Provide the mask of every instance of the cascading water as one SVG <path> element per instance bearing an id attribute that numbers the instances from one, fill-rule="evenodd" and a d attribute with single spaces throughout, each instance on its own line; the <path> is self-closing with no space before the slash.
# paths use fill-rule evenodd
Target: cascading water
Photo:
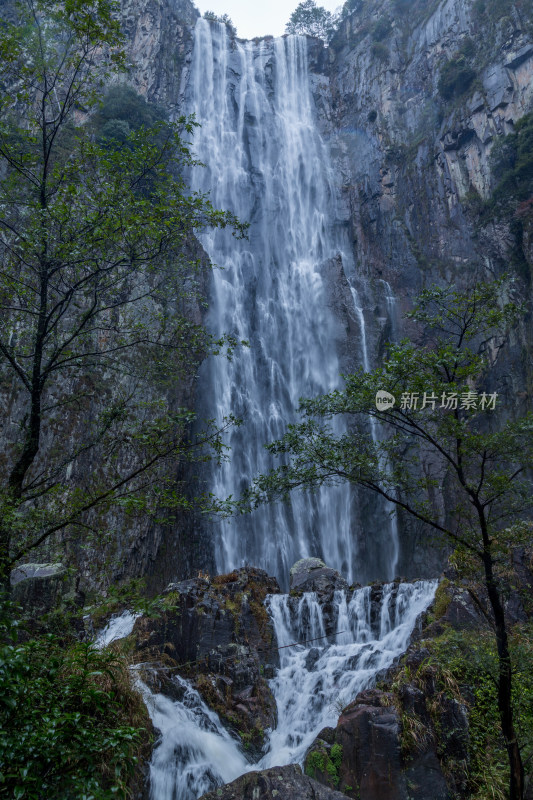
<path id="1" fill-rule="evenodd" d="M 309 746 L 323 727 L 335 725 L 341 708 L 372 683 L 378 671 L 387 668 L 406 648 L 418 617 L 433 600 L 437 581 L 421 581 L 413 584 L 390 584 L 383 587 L 381 594 L 372 597 L 372 587 L 367 587 L 350 592 L 336 591 L 331 604 L 322 607 L 314 593 L 306 593 L 299 599 L 284 595 L 271 595 L 266 604 L 275 628 L 280 654 L 280 667 L 270 684 L 278 707 L 278 725 L 270 734 L 266 753 L 258 763 L 252 764 L 247 761 L 237 741 L 223 728 L 217 715 L 207 708 L 196 691 L 182 677 L 174 677 L 176 700 L 152 693 L 144 683 L 139 683 L 154 725 L 162 732 L 151 761 L 151 800 L 195 800 L 204 793 L 248 771 L 302 761 Z"/>
<path id="2" fill-rule="evenodd" d="M 251 768 L 236 742 L 222 726 L 216 713 L 209 709 L 198 694 L 185 680 L 176 675 L 174 682 L 179 699 L 173 700 L 163 695 L 152 693 L 146 684 L 139 680 L 137 684 L 144 698 L 153 724 L 161 733 L 160 742 L 154 751 L 150 767 L 150 800 L 194 800 L 214 787 L 231 781 Z"/>
<path id="3" fill-rule="evenodd" d="M 206 167 L 193 170 L 192 185 L 196 190 L 209 192 L 214 206 L 231 210 L 242 220 L 250 222 L 249 241 L 237 242 L 228 231 L 215 230 L 203 236 L 201 241 L 217 269 L 213 274 L 209 322 L 213 332 L 228 332 L 250 343 L 230 361 L 211 359 L 202 374 L 201 395 L 206 399 L 203 413 L 220 421 L 231 412 L 245 422 L 233 432 L 230 442 L 232 459 L 212 476 L 210 489 L 219 497 L 237 496 L 256 474 L 268 472 L 273 464 L 263 445 L 281 436 L 294 418 L 300 398 L 326 393 L 339 386 L 339 367 L 335 343 L 338 325 L 329 309 L 320 266 L 340 251 L 328 154 L 315 125 L 307 68 L 306 38 L 293 36 L 256 44 L 229 40 L 225 25 L 200 19 L 196 26 L 187 105 L 201 125 L 194 139 L 194 151 Z M 259 565 L 283 581 L 293 563 L 303 556 L 327 556 L 328 563 L 352 580 L 364 578 L 361 563 L 356 575 L 353 493 L 345 486 L 325 489 L 318 495 L 295 494 L 290 504 L 271 506 L 221 526 L 214 536 L 216 567 L 222 572 L 247 563 Z"/>
<path id="4" fill-rule="evenodd" d="M 388 516 L 388 524 L 390 535 L 390 545 L 388 555 L 388 579 L 395 578 L 400 555 L 398 520 L 396 506 L 387 500 L 384 504 L 384 509 Z M 370 363 L 366 338 L 366 329 L 363 310 L 359 303 L 359 297 L 356 289 L 350 286 L 356 315 L 359 325 L 363 368 L 366 373 L 370 370 Z M 369 417 L 370 432 L 373 442 L 377 443 L 379 439 L 379 429 L 375 418 Z M 386 297 L 389 313 L 394 310 L 394 297 L 388 283 L 384 281 L 387 292 Z"/>
<path id="5" fill-rule="evenodd" d="M 301 397 L 325 393 L 339 386 L 339 366 L 335 343 L 341 334 L 330 308 L 321 269 L 339 254 L 350 261 L 342 246 L 328 155 L 314 123 L 305 38 L 291 37 L 255 44 L 229 40 L 225 25 L 200 19 L 197 23 L 186 105 L 201 124 L 194 142 L 195 153 L 206 166 L 192 170 L 192 188 L 209 194 L 215 207 L 228 209 L 250 224 L 249 241 L 238 242 L 225 230 L 212 230 L 201 241 L 217 269 L 212 278 L 209 323 L 214 333 L 227 332 L 250 343 L 230 361 L 213 358 L 203 370 L 200 394 L 204 399 L 203 414 L 220 422 L 231 413 L 245 420 L 231 437 L 231 460 L 211 476 L 211 490 L 220 497 L 237 496 L 252 477 L 272 467 L 263 445 L 281 436 L 294 417 Z M 367 686 L 405 650 L 417 618 L 433 599 L 437 582 L 423 581 L 413 584 L 388 584 L 381 591 L 369 588 L 337 593 L 324 607 L 313 593 L 298 599 L 281 594 L 266 599 L 280 650 L 280 667 L 270 684 L 278 706 L 278 723 L 258 764 L 249 763 L 237 739 L 231 736 L 189 683 L 176 675 L 171 698 L 155 693 L 139 680 L 154 726 L 162 732 L 151 761 L 151 800 L 191 800 L 246 771 L 300 761 L 322 727 L 335 724 L 341 707 Z M 357 562 L 354 499 L 348 487 L 334 487 L 313 496 L 297 495 L 290 505 L 265 507 L 246 519 L 233 520 L 214 536 L 216 567 L 222 572 L 249 562 L 262 567 L 283 582 L 295 560 L 308 555 L 324 556 L 351 581 L 368 577 L 368 566 Z M 385 524 L 375 525 L 373 547 L 385 549 L 379 565 L 392 576 L 397 562 L 397 532 Z M 363 367 L 369 369 L 364 315 L 354 294 L 354 310 L 360 324 Z"/>
<path id="6" fill-rule="evenodd" d="M 417 618 L 434 598 L 436 581 L 422 581 L 414 584 L 391 584 L 384 586 L 378 614 L 371 601 L 371 587 L 355 590 L 351 596 L 339 591 L 335 593 L 330 628 L 336 632 L 321 640 L 329 627 L 322 608 L 314 594 L 305 594 L 298 602 L 286 595 L 274 595 L 269 598 L 269 609 L 274 623 L 280 651 L 280 670 L 271 684 L 278 705 L 278 726 L 269 739 L 270 750 L 260 764 L 264 767 L 302 761 L 306 751 L 319 731 L 326 726 L 335 726 L 341 709 L 362 690 L 370 685 L 377 672 L 389 666 L 406 648 Z M 312 646 L 289 647 L 284 646 L 300 641 L 310 642 Z"/>

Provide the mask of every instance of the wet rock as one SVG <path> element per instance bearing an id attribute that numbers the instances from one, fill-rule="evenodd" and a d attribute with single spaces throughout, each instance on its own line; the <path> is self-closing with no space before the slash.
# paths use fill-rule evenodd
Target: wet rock
<path id="1" fill-rule="evenodd" d="M 216 711 L 227 726 L 239 735 L 250 755 L 259 757 L 265 738 L 265 730 L 274 727 L 276 722 L 276 704 L 267 681 L 279 660 L 276 640 L 272 624 L 264 605 L 266 594 L 279 593 L 278 583 L 261 569 L 243 568 L 226 575 L 188 580 L 168 585 L 164 601 L 169 605 L 159 616 L 138 618 L 134 628 L 137 652 L 142 661 L 160 664 L 148 681 L 152 688 L 168 686 L 164 693 L 172 695 L 172 687 L 168 687 L 169 676 L 177 673 L 190 680 L 207 704 Z"/>
<path id="2" fill-rule="evenodd" d="M 405 796 L 405 781 L 402 770 L 400 739 L 400 724 L 398 712 L 392 704 L 387 705 L 390 696 L 372 691 L 368 691 L 361 694 L 356 701 L 345 709 L 339 720 L 335 740 L 342 748 L 343 757 L 339 771 L 340 788 L 347 785 L 359 788 L 360 794 L 367 800 L 399 800 Z"/>
<path id="3" fill-rule="evenodd" d="M 336 787 L 349 796 L 366 800 L 408 800 L 401 753 L 400 733 L 401 729 L 399 714 L 393 704 L 391 695 L 375 690 L 369 690 L 359 694 L 355 701 L 345 708 L 333 733 L 326 729 L 319 735 L 306 755 L 305 764 L 305 773 L 331 788 Z"/>
<path id="4" fill-rule="evenodd" d="M 37 616 L 50 611 L 62 602 L 69 602 L 83 605 L 84 596 L 77 591 L 76 579 L 70 576 L 66 568 L 60 563 L 29 563 L 18 566 L 11 572 L 12 599 L 21 605 L 25 611 Z"/>
<path id="5" fill-rule="evenodd" d="M 476 605 L 472 597 L 467 590 L 460 587 L 453 587 L 450 591 L 451 597 L 449 606 L 440 620 L 441 624 L 446 623 L 457 630 L 463 630 L 477 628 L 486 624 L 486 620 L 482 612 Z"/>
<path id="6" fill-rule="evenodd" d="M 425 682 L 423 689 L 411 683 L 402 684 L 395 693 L 372 688 L 362 692 L 343 711 L 335 729 L 324 729 L 314 741 L 305 758 L 305 773 L 331 788 L 336 788 L 355 800 L 434 800 L 446 800 L 464 790 L 464 771 L 446 769 L 446 764 L 467 764 L 468 725 L 465 706 L 437 691 L 431 670 L 423 675 Z"/>
<path id="7" fill-rule="evenodd" d="M 201 800 L 345 800 L 346 795 L 328 788 L 303 774 L 299 766 L 295 765 L 281 766 L 258 772 L 250 772 L 225 786 L 203 795 Z"/>
<path id="8" fill-rule="evenodd" d="M 328 567 L 320 558 L 306 558 L 300 560 L 294 564 L 290 571 L 290 588 L 291 594 L 301 594 L 305 592 L 316 592 L 318 596 L 321 600 L 330 596 L 337 590 L 344 590 L 348 589 L 348 584 L 338 571 Z"/>

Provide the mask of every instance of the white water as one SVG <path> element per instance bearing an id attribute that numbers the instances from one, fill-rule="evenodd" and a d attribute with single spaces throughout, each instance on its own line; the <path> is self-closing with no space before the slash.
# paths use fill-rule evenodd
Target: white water
<path id="1" fill-rule="evenodd" d="M 231 364 L 221 358 L 212 359 L 202 374 L 201 394 L 206 400 L 202 412 L 220 422 L 231 412 L 245 421 L 230 437 L 231 459 L 211 476 L 209 489 L 218 497 L 238 496 L 254 475 L 267 472 L 275 464 L 263 446 L 282 436 L 290 422 L 295 420 L 300 398 L 326 393 L 339 386 L 340 372 L 335 343 L 338 325 L 329 309 L 320 265 L 340 251 L 335 199 L 328 153 L 316 127 L 307 66 L 306 39 L 293 36 L 262 43 L 229 42 L 225 25 L 197 21 L 187 105 L 201 124 L 194 138 L 194 151 L 207 168 L 193 170 L 192 185 L 195 190 L 209 191 L 214 206 L 231 210 L 242 220 L 250 222 L 249 241 L 237 242 L 228 231 L 214 231 L 202 237 L 202 244 L 217 267 L 212 278 L 209 323 L 215 333 L 229 332 L 251 344 L 235 355 Z M 283 581 L 294 561 L 310 555 L 323 557 L 351 581 L 363 579 L 357 559 L 353 496 L 347 485 L 325 489 L 315 496 L 295 493 L 290 504 L 274 504 L 220 526 L 213 535 L 217 570 L 223 572 L 247 563 L 259 565 Z"/>
<path id="2" fill-rule="evenodd" d="M 209 709 L 195 690 L 182 678 L 175 676 L 174 681 L 181 700 L 172 700 L 161 694 L 154 694 L 140 679 L 137 684 L 143 696 L 153 723 L 161 735 L 150 764 L 150 774 L 151 800 L 194 800 L 214 787 L 229 782 L 250 769 L 250 765 L 242 753 L 237 743 L 223 727 L 216 713 Z"/>
<path id="3" fill-rule="evenodd" d="M 207 708 L 195 690 L 180 677 L 174 679 L 179 701 L 151 692 L 145 684 L 140 684 L 153 722 L 161 734 L 151 762 L 151 800 L 195 800 L 204 793 L 248 771 L 302 761 L 309 746 L 323 727 L 335 725 L 343 706 L 353 700 L 358 692 L 371 685 L 378 671 L 388 667 L 406 648 L 418 617 L 433 600 L 437 581 L 420 581 L 415 584 L 385 585 L 379 603 L 371 603 L 371 586 L 356 590 L 352 593 L 336 592 L 330 622 L 333 628 L 328 631 L 324 610 L 313 593 L 306 594 L 299 600 L 283 594 L 267 597 L 267 606 L 275 628 L 280 654 L 280 668 L 270 684 L 277 702 L 278 722 L 276 729 L 270 733 L 267 752 L 257 764 L 248 763 L 236 740 L 224 730 L 217 715 Z"/>
<path id="4" fill-rule="evenodd" d="M 377 672 L 388 667 L 406 649 L 417 618 L 427 607 L 433 598 L 436 587 L 435 581 L 421 581 L 416 584 L 385 585 L 379 616 L 373 620 L 370 599 L 371 587 L 360 588 L 347 598 L 344 592 L 336 592 L 334 603 L 334 630 L 340 636 L 329 635 L 327 640 L 310 641 L 327 633 L 322 609 L 313 594 L 305 594 L 296 605 L 287 595 L 274 595 L 269 598 L 269 609 L 275 626 L 280 652 L 280 670 L 271 684 L 278 705 L 278 724 L 270 739 L 270 750 L 261 763 L 265 767 L 302 761 L 307 750 L 319 731 L 326 726 L 334 727 L 341 711 L 359 692 L 370 685 Z M 309 641 L 310 645 L 282 647 L 301 640 Z"/>
<path id="5" fill-rule="evenodd" d="M 102 648 L 108 645 L 112 642 L 126 637 L 130 635 L 133 629 L 136 619 L 142 615 L 140 613 L 136 613 L 126 610 L 121 614 L 112 618 L 98 634 L 94 643 L 97 648 Z"/>
<path id="6" fill-rule="evenodd" d="M 214 206 L 231 210 L 243 221 L 250 221 L 249 242 L 238 242 L 226 231 L 211 231 L 201 241 L 217 268 L 212 278 L 209 323 L 214 333 L 228 332 L 251 343 L 230 362 L 217 357 L 204 368 L 200 389 L 205 404 L 200 412 L 221 422 L 231 412 L 245 421 L 231 436 L 232 459 L 211 475 L 210 490 L 220 497 L 237 496 L 250 479 L 273 465 L 262 445 L 282 436 L 288 423 L 295 420 L 299 398 L 325 393 L 339 386 L 339 366 L 335 345 L 339 332 L 330 310 L 321 267 L 342 250 L 342 236 L 338 234 L 331 166 L 315 124 L 307 67 L 306 40 L 294 36 L 258 44 L 229 41 L 224 25 L 197 21 L 187 105 L 202 125 L 194 138 L 194 151 L 207 168 L 192 171 L 193 189 L 209 193 Z M 176 675 L 172 700 L 140 684 L 153 722 L 161 733 L 151 761 L 151 800 L 195 800 L 205 792 L 250 770 L 302 761 L 309 745 L 324 726 L 334 726 L 342 708 L 405 650 L 417 618 L 433 599 L 437 582 L 423 582 L 385 587 L 380 601 L 372 603 L 370 587 L 350 593 L 337 592 L 329 618 L 312 593 L 298 600 L 280 594 L 267 601 L 280 649 L 280 668 L 271 683 L 278 707 L 278 724 L 259 763 L 248 763 L 238 741 L 229 734 L 188 683 Z M 251 517 L 234 520 L 214 533 L 216 567 L 221 572 L 250 562 L 283 579 L 297 558 L 320 555 L 352 581 L 372 571 L 372 553 L 386 552 L 376 559 L 393 577 L 398 557 L 396 528 L 375 522 L 365 564 L 358 563 L 356 510 L 350 490 L 345 486 L 293 497 L 291 504 L 265 507 Z M 370 367 L 364 316 L 355 293 L 354 308 L 360 327 L 360 359 L 367 371 Z"/>
<path id="7" fill-rule="evenodd" d="M 385 508 L 388 516 L 389 534 L 388 579 L 392 580 L 396 577 L 400 553 L 398 519 L 396 507 L 393 503 L 386 501 Z M 363 368 L 366 373 L 370 370 L 370 365 L 366 337 L 366 329 L 363 309 L 359 303 L 359 297 L 356 289 L 350 286 L 355 310 L 360 330 L 360 339 Z M 386 298 L 389 314 L 392 321 L 394 320 L 394 307 L 395 299 L 388 283 L 383 280 L 386 290 Z M 376 421 L 373 417 L 369 417 L 370 430 L 373 443 L 377 444 L 379 440 L 379 430 Z"/>

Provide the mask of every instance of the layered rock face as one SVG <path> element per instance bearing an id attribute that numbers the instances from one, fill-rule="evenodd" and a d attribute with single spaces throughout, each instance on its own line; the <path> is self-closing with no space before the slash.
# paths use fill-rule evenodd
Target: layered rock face
<path id="1" fill-rule="evenodd" d="M 252 772 L 244 775 L 223 788 L 208 793 L 202 796 L 202 800 L 255 800 L 259 798 L 263 800 L 341 800 L 346 797 L 344 794 L 327 788 L 302 773 L 300 768 L 296 765 L 274 768 L 260 772 Z"/>
<path id="2" fill-rule="evenodd" d="M 401 3 L 382 2 L 350 16 L 342 25 L 326 53 L 315 51 L 315 95 L 324 132 L 330 138 L 332 152 L 336 157 L 359 269 L 375 282 L 386 278 L 403 307 L 408 305 L 412 292 L 432 281 L 441 282 L 460 277 L 465 264 L 489 261 L 496 273 L 509 256 L 510 241 L 491 225 L 480 236 L 471 202 L 475 194 L 486 200 L 494 187 L 489 157 L 496 138 L 513 131 L 515 123 L 533 107 L 533 64 L 532 23 L 530 10 L 512 3 L 488 4 L 485 12 L 465 0 L 428 3 L 422 9 L 414 2 L 405 14 L 398 10 Z M 458 58 L 471 70 L 454 91 L 443 88 L 442 75 L 446 64 Z M 385 26 L 385 36 L 379 39 L 379 26 Z"/>
<path id="3" fill-rule="evenodd" d="M 357 292 L 366 327 L 366 339 L 371 365 L 383 354 L 386 341 L 408 334 L 423 344 L 423 333 L 402 318 L 420 289 L 434 285 L 466 285 L 474 278 L 489 279 L 507 272 L 516 278 L 515 295 L 526 302 L 527 316 L 497 355 L 490 391 L 496 391 L 505 414 L 523 413 L 531 404 L 531 265 L 531 211 L 526 202 L 519 209 L 517 201 L 504 211 L 489 204 L 498 181 L 492 152 L 533 107 L 533 24 L 530 6 L 522 3 L 471 3 L 463 0 L 423 3 L 383 2 L 361 5 L 343 21 L 329 48 L 309 42 L 313 88 L 322 134 L 328 142 L 339 183 L 345 225 L 354 250 L 355 273 L 349 277 Z M 398 572 L 412 577 L 436 568 L 435 551 L 425 545 L 423 532 L 398 515 L 402 545 Z M 331 274 L 331 302 L 339 316 L 348 305 L 342 263 Z M 345 365 L 357 360 L 355 346 L 344 350 Z M 358 331 L 348 333 L 348 342 L 358 341 Z"/>

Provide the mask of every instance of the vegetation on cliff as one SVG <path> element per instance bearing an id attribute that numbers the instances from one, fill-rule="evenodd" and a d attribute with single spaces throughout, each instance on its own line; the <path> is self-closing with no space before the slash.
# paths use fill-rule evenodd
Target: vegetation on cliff
<path id="1" fill-rule="evenodd" d="M 286 27 L 286 33 L 290 34 L 307 35 L 322 39 L 327 42 L 335 29 L 334 18 L 332 14 L 324 8 L 318 5 L 312 0 L 303 0 L 292 13 Z"/>

